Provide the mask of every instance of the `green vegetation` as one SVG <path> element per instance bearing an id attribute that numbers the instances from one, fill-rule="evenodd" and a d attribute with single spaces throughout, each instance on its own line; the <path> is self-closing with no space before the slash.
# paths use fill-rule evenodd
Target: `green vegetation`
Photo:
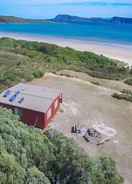
<path id="1" fill-rule="evenodd" d="M 132 78 L 129 78 L 125 80 L 124 83 L 129 84 L 127 85 L 132 85 Z"/>
<path id="2" fill-rule="evenodd" d="M 0 23 L 22 23 L 20 24 L 25 23 L 44 23 L 48 21 L 49 20 L 41 19 L 28 19 L 12 16 L 0 16 Z"/>
<path id="3" fill-rule="evenodd" d="M 111 96 L 113 97 L 120 100 L 124 100 L 132 102 L 132 91 L 124 89 L 119 93 L 115 93 Z"/>
<path id="4" fill-rule="evenodd" d="M 66 138 L 61 134 L 55 131 L 51 130 L 43 134 L 42 131 L 34 128 L 30 128 L 20 122 L 18 117 L 11 112 L 5 109 L 0 109 L 0 184 L 74 184 L 119 184 L 123 183 L 123 179 L 119 175 L 116 169 L 115 163 L 110 157 L 91 158 L 85 155 L 73 141 Z M 103 56 L 98 56 L 89 52 L 82 52 L 67 48 L 63 48 L 53 45 L 45 43 L 31 42 L 6 38 L 0 38 L 0 91 L 19 82 L 34 80 L 34 78 L 39 78 L 44 75 L 45 72 L 55 72 L 64 69 L 68 69 L 87 73 L 93 76 L 104 78 L 121 80 L 131 76 L 129 69 L 114 61 Z"/>
<path id="5" fill-rule="evenodd" d="M 110 59 L 103 56 L 99 56 L 95 54 L 88 52 L 82 52 L 74 50 L 70 48 L 64 48 L 49 44 L 45 43 L 31 42 L 6 38 L 1 38 L 0 41 L 0 90 L 1 90 L 9 86 L 17 83 L 23 81 L 29 81 L 35 78 L 41 77 L 44 73 L 49 71 L 54 72 L 64 69 L 68 69 L 76 71 L 84 72 L 91 75 L 91 76 L 110 79 L 114 79 L 119 80 L 127 78 L 131 76 L 130 70 L 122 65 L 122 64 Z"/>
<path id="6" fill-rule="evenodd" d="M 119 184 L 123 183 L 123 179 L 118 175 L 115 165 L 115 162 L 110 158 L 106 157 L 94 158 L 90 158 L 80 151 L 77 145 L 73 141 L 66 138 L 62 135 L 52 130 L 44 134 L 42 131 L 34 128 L 30 128 L 24 124 L 20 122 L 18 117 L 11 112 L 5 109 L 0 109 L 0 183 L 3 184 L 67 184 Z"/>

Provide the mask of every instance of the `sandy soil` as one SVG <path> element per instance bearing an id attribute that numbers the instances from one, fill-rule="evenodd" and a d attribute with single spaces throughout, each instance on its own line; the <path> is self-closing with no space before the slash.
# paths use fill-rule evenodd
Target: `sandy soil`
<path id="1" fill-rule="evenodd" d="M 57 88 L 63 91 L 64 97 L 64 102 L 61 108 L 64 111 L 59 113 L 52 124 L 52 127 L 58 130 L 63 132 L 66 136 L 71 137 L 87 152 L 92 156 L 106 154 L 112 156 L 113 159 L 117 161 L 117 165 L 121 174 L 126 178 L 125 184 L 132 184 L 132 173 L 131 175 L 132 167 L 132 123 L 132 103 L 124 101 L 120 101 L 112 98 L 111 95 L 116 89 L 110 89 L 110 85 L 106 87 L 102 86 L 98 86 L 93 84 L 88 81 L 84 81 L 79 79 L 63 77 L 64 76 L 57 76 L 49 74 L 47 76 L 41 79 L 31 82 L 38 85 L 45 85 L 49 87 Z M 99 147 L 95 145 L 85 142 L 82 137 L 75 135 L 71 135 L 71 127 L 74 123 L 78 123 L 79 127 L 90 127 L 94 124 L 99 123 L 103 123 L 115 129 L 118 133 L 116 137 L 110 141 Z"/>
<path id="2" fill-rule="evenodd" d="M 122 81 L 110 80 L 106 79 L 102 79 L 90 76 L 90 75 L 80 72 L 76 72 L 71 70 L 72 71 L 68 70 L 63 70 L 59 71 L 55 74 L 62 76 L 66 76 L 71 78 L 75 78 L 79 80 L 79 79 L 89 82 L 93 84 L 97 84 L 96 85 L 105 87 L 111 89 L 113 89 L 119 92 L 123 89 L 132 90 L 132 86 L 126 84 Z"/>
<path id="3" fill-rule="evenodd" d="M 132 65 L 132 45 L 126 45 L 107 42 L 88 41 L 84 41 L 72 39 L 68 39 L 52 37 L 45 36 L 45 37 L 38 36 L 34 36 L 22 34 L 6 33 L 0 33 L 0 37 L 6 36 L 7 37 L 11 37 L 17 39 L 22 39 L 32 41 L 38 41 L 56 44 L 63 47 L 70 47 L 78 50 L 85 51 L 90 51 L 95 53 L 101 55 L 101 54 L 114 59 L 123 61 L 128 64 L 131 65 Z"/>

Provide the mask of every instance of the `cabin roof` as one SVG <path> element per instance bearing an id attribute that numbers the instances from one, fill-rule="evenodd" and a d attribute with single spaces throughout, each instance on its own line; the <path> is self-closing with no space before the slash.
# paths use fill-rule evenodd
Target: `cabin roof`
<path id="1" fill-rule="evenodd" d="M 59 90 L 50 88 L 43 86 L 39 86 L 28 84 L 21 83 L 17 85 L 6 90 L 0 94 L 0 103 L 4 104 L 21 108 L 37 111 L 45 113 L 51 105 L 53 102 L 61 93 Z"/>

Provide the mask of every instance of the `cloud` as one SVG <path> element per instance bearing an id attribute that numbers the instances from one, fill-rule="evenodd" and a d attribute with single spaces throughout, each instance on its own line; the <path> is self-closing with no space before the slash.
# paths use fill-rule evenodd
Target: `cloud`
<path id="1" fill-rule="evenodd" d="M 0 14 L 3 15 L 11 15 L 23 17 L 43 18 L 47 18 L 56 16 L 58 14 L 68 14 L 86 17 L 94 17 L 92 16 L 101 17 L 122 16 L 128 17 L 132 17 L 132 0 L 46 0 L 5 0 L 1 0 L 0 7 Z"/>
<path id="2" fill-rule="evenodd" d="M 48 0 L 47 2 L 44 0 L 6 0 L 1 3 L 3 4 L 8 4 L 6 3 L 17 5 L 25 5 L 29 4 L 34 5 L 41 5 L 52 4 L 56 4 L 71 3 L 86 2 L 86 0 Z"/>
<path id="3" fill-rule="evenodd" d="M 124 6 L 130 6 L 132 5 L 132 1 L 130 0 L 120 0 L 120 3 L 119 0 L 48 0 L 46 3 L 45 0 L 6 0 L 0 3 L 4 4 L 8 4 L 21 5 L 45 5 L 50 4 L 48 5 L 57 4 L 64 5 L 68 5 L 72 4 L 77 5 L 85 4 L 90 5 L 94 5 L 105 6 L 109 5 Z"/>
<path id="4" fill-rule="evenodd" d="M 89 6 L 87 5 L 92 6 L 132 6 L 132 1 L 128 0 L 124 1 L 125 0 L 120 0 L 120 2 L 116 0 L 108 0 L 110 1 L 102 0 L 103 1 L 99 0 L 91 0 L 87 1 L 89 0 L 85 1 L 80 1 L 82 2 L 78 1 L 79 2 L 76 1 L 72 2 L 67 0 L 67 2 L 61 2 L 60 4 L 65 5 L 63 4 L 68 5 L 72 4 L 77 5 L 85 5 Z"/>

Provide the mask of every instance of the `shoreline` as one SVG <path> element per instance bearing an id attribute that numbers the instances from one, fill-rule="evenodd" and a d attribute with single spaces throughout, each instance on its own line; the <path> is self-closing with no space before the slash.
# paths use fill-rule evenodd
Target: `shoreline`
<path id="1" fill-rule="evenodd" d="M 30 41 L 34 41 L 43 42 L 51 44 L 55 44 L 62 47 L 68 47 L 81 51 L 87 51 L 92 52 L 99 55 L 103 55 L 112 59 L 118 60 L 123 62 L 130 66 L 132 65 L 132 45 L 128 45 L 116 43 L 99 41 L 89 41 L 74 39 L 48 36 L 32 35 L 27 34 L 9 33 L 1 33 L 0 31 L 0 38 L 3 37 L 8 37 L 16 39 L 20 39 Z"/>

